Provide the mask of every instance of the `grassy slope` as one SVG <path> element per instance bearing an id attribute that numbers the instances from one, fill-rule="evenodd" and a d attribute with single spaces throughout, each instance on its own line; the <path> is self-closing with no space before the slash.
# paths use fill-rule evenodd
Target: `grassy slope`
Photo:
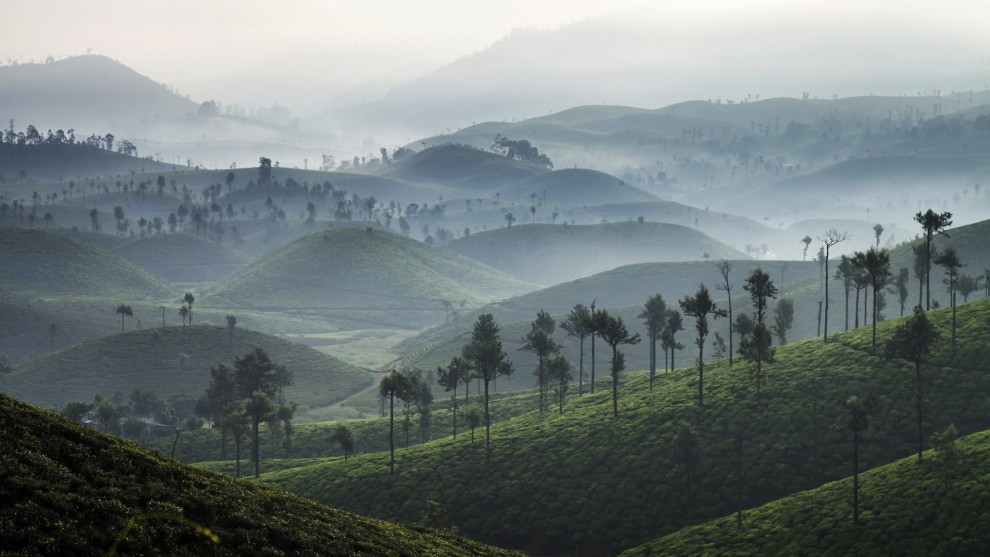
<path id="1" fill-rule="evenodd" d="M 135 389 L 151 390 L 164 397 L 181 393 L 197 398 L 202 396 L 210 378 L 209 367 L 224 363 L 232 367 L 234 355 L 242 355 L 258 347 L 265 349 L 275 362 L 284 364 L 294 373 L 294 385 L 285 389 L 286 399 L 300 404 L 299 421 L 305 421 L 306 411 L 337 401 L 371 383 L 368 372 L 310 348 L 277 338 L 237 327 L 231 348 L 226 327 L 188 326 L 184 335 L 181 327 L 132 331 L 90 341 L 20 365 L 7 380 L 8 391 L 21 399 L 43 406 L 62 405 L 71 400 L 91 400 L 96 392 L 108 394 L 119 391 L 127 396 Z"/>
<path id="2" fill-rule="evenodd" d="M 545 284 L 555 284 L 588 276 L 624 265 L 654 261 L 682 261 L 699 260 L 705 252 L 714 260 L 725 258 L 742 259 L 741 253 L 695 230 L 673 224 L 625 222 L 585 226 L 546 225 L 521 225 L 476 234 L 448 242 L 444 249 L 470 257 L 523 280 Z"/>
<path id="3" fill-rule="evenodd" d="M 688 528 L 624 552 L 623 557 L 667 556 L 708 554 L 729 555 L 984 555 L 990 552 L 990 492 L 985 488 L 990 481 L 990 470 L 981 464 L 990 460 L 990 432 L 984 431 L 956 441 L 963 458 L 946 476 L 944 468 L 933 463 L 935 451 L 926 451 L 926 464 L 920 466 L 914 456 L 871 470 L 861 476 L 861 525 L 853 526 L 851 502 L 852 479 L 848 478 L 778 500 L 745 512 L 742 530 L 738 528 L 735 515 Z"/>
<path id="4" fill-rule="evenodd" d="M 96 323 L 81 317 L 59 313 L 51 308 L 41 308 L 21 305 L 0 301 L 0 313 L 3 317 L 0 321 L 0 352 L 8 357 L 10 363 L 16 363 L 26 359 L 40 357 L 52 350 L 52 338 L 50 332 L 50 326 L 55 323 L 57 331 L 54 340 L 55 349 L 61 349 L 92 338 L 112 333 L 115 329 L 105 323 Z"/>
<path id="5" fill-rule="evenodd" d="M 77 297 L 112 299 L 123 301 L 167 297 L 175 294 L 168 284 L 124 259 L 93 247 L 67 238 L 37 230 L 2 228 L 0 232 L 0 253 L 4 254 L 4 265 L 0 266 L 0 287 L 20 297 L 54 298 Z"/>
<path id="6" fill-rule="evenodd" d="M 314 311 L 340 310 L 345 311 L 378 312 L 395 322 L 443 315 L 444 309 L 440 302 L 444 299 L 456 302 L 466 300 L 469 307 L 529 290 L 528 286 L 470 259 L 431 247 L 380 229 L 371 232 L 354 228 L 336 228 L 307 236 L 247 267 L 217 287 L 204 305 L 234 305 L 238 307 L 271 308 Z"/>
<path id="7" fill-rule="evenodd" d="M 516 213 L 526 210 L 532 201 L 530 196 L 535 193 L 537 201 L 545 198 L 544 205 L 566 207 L 580 207 L 610 203 L 650 202 L 658 200 L 654 195 L 625 183 L 617 178 L 607 174 L 593 170 L 575 169 L 560 170 L 536 176 L 505 187 L 500 190 L 504 204 L 514 199 L 523 204 Z M 527 220 L 529 213 L 514 215 L 521 221 Z"/>
<path id="8" fill-rule="evenodd" d="M 218 281 L 247 265 L 251 260 L 250 256 L 235 251 L 220 244 L 189 234 L 163 234 L 142 238 L 117 248 L 114 253 L 146 269 L 150 272 L 174 282 L 191 282 Z"/>
<path id="9" fill-rule="evenodd" d="M 191 468 L 125 441 L 98 433 L 0 394 L 0 440 L 4 450 L 0 458 L 0 498 L 4 503 L 0 508 L 0 553 L 7 555 L 103 555 L 135 518 L 154 513 L 166 514 L 173 520 L 148 520 L 130 532 L 118 548 L 122 554 L 169 555 L 509 555 L 513 553 L 489 547 L 442 532 L 416 529 L 361 517 L 322 506 L 270 488 Z M 189 527 L 173 521 L 180 517 L 208 528 L 220 538 L 215 546 Z"/>
<path id="10" fill-rule="evenodd" d="M 910 454 L 915 442 L 911 367 L 903 361 L 885 362 L 869 348 L 869 329 L 836 335 L 828 346 L 815 339 L 780 348 L 761 395 L 757 396 L 748 364 L 729 368 L 724 360 L 706 368 L 706 407 L 696 407 L 697 370 L 680 369 L 661 379 L 660 386 L 651 393 L 642 374 L 626 374 L 621 382 L 619 418 L 611 418 L 609 392 L 571 400 L 563 416 L 528 414 L 494 426 L 492 466 L 486 471 L 481 446 L 461 437 L 455 442 L 448 439 L 399 451 L 396 477 L 385 474 L 386 455 L 361 455 L 346 463 L 334 460 L 269 474 L 264 479 L 295 492 L 359 512 L 398 519 L 413 515 L 412 501 L 427 494 L 440 502 L 463 533 L 533 551 L 561 554 L 613 553 L 696 522 L 712 519 L 732 511 L 734 448 L 729 430 L 737 424 L 744 426 L 748 478 L 743 497 L 748 507 L 848 475 L 850 442 L 839 400 L 854 394 L 876 392 L 882 405 L 861 451 L 863 466 L 870 467 Z M 983 300 L 960 307 L 961 330 L 959 348 L 954 354 L 943 345 L 926 372 L 926 432 L 954 423 L 965 433 L 990 427 L 990 384 L 982 364 L 990 354 L 984 340 L 990 331 L 990 301 Z M 680 424 L 691 424 L 697 432 L 700 447 L 699 484 L 688 498 L 682 471 L 672 452 L 672 437 Z M 947 311 L 932 314 L 941 331 L 948 330 Z M 892 333 L 893 321 L 880 326 L 880 342 Z M 813 459 L 814 429 L 819 435 L 818 463 Z"/>

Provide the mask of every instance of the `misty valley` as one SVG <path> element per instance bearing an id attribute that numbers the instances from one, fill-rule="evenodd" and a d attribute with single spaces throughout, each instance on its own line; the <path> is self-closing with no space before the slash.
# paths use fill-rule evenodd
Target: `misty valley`
<path id="1" fill-rule="evenodd" d="M 87 54 L 39 63 L 0 64 L 0 213 L 0 553 L 15 555 L 532 555 L 536 556 L 767 555 L 979 555 L 990 551 L 990 91 L 983 89 L 893 95 L 691 98 L 667 106 L 576 105 L 529 117 L 480 121 L 441 133 L 353 134 L 359 140 L 276 105 L 258 110 L 185 96 L 105 55 Z"/>

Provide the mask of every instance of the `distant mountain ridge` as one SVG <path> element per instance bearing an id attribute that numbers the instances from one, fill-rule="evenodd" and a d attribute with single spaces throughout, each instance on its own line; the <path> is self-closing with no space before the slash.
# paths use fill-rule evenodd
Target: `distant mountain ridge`
<path id="1" fill-rule="evenodd" d="M 81 55 L 43 64 L 20 64 L 13 66 L 0 66 L 0 104 L 4 109 L 1 117 L 14 119 L 17 126 L 33 124 L 41 130 L 49 128 L 76 129 L 78 133 L 91 133 L 103 130 L 119 132 L 124 128 L 130 128 L 146 120 L 180 117 L 196 111 L 197 104 L 171 91 L 165 86 L 109 57 L 97 55 Z"/>

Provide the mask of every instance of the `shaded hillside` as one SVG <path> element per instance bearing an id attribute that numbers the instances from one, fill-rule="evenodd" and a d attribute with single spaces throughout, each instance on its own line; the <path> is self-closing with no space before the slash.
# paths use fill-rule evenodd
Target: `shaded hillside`
<path id="1" fill-rule="evenodd" d="M 506 555 L 515 553 L 486 546 L 442 532 L 396 525 L 332 509 L 267 487 L 187 467 L 158 453 L 70 422 L 0 394 L 0 441 L 5 449 L 0 460 L 0 500 L 0 523 L 4 524 L 0 552 L 9 555 L 104 555 L 117 542 L 120 555 L 250 555 L 263 554 L 324 555 Z M 198 529 L 205 528 L 217 538 L 213 543 Z"/>
<path id="2" fill-rule="evenodd" d="M 151 390 L 163 398 L 182 393 L 197 399 L 203 395 L 210 378 L 209 368 L 223 363 L 232 368 L 234 356 L 241 356 L 257 347 L 265 350 L 274 362 L 283 364 L 293 372 L 293 385 L 285 389 L 285 397 L 299 405 L 298 420 L 305 421 L 306 411 L 331 404 L 371 384 L 371 373 L 313 349 L 275 337 L 241 328 L 235 328 L 232 340 L 227 327 L 207 326 L 173 327 L 132 331 L 92 340 L 19 365 L 6 381 L 8 392 L 25 401 L 43 406 L 62 406 L 72 400 L 91 400 L 96 392 L 108 395 L 119 391 L 127 397 L 134 389 Z"/>
<path id="3" fill-rule="evenodd" d="M 0 253 L 4 254 L 5 264 L 0 267 L 0 288 L 19 298 L 49 298 L 80 297 L 112 299 L 121 302 L 139 299 L 170 297 L 175 294 L 168 284 L 124 259 L 89 245 L 43 231 L 14 228 L 0 228 Z"/>
<path id="4" fill-rule="evenodd" d="M 407 181 L 441 184 L 455 187 L 470 191 L 485 191 L 505 186 L 540 174 L 544 171 L 491 152 L 459 145 L 442 145 L 429 148 L 402 159 L 385 168 L 384 176 Z"/>
<path id="5" fill-rule="evenodd" d="M 583 207 L 608 203 L 621 203 L 658 201 L 655 196 L 632 186 L 617 178 L 598 171 L 583 169 L 564 169 L 540 175 L 503 188 L 500 191 L 504 205 L 513 200 L 524 205 L 519 210 L 527 213 L 515 215 L 520 222 L 528 220 L 528 209 L 534 200 L 541 202 L 542 208 L 538 208 L 539 213 L 548 212 L 550 207 Z"/>
<path id="6" fill-rule="evenodd" d="M 520 225 L 475 234 L 446 243 L 445 249 L 477 260 L 525 281 L 543 284 L 555 284 L 587 276 L 624 265 L 643 262 L 700 260 L 706 255 L 712 260 L 745 258 L 741 253 L 697 231 L 674 224 L 625 222 L 596 225 L 577 226 L 563 225 Z M 526 216 L 518 216 L 521 222 Z"/>
<path id="7" fill-rule="evenodd" d="M 381 229 L 334 228 L 307 236 L 266 256 L 239 272 L 211 291 L 203 305 L 314 312 L 357 312 L 370 314 L 368 319 L 378 319 L 405 326 L 441 321 L 445 314 L 443 299 L 458 305 L 463 299 L 467 307 L 476 307 L 491 300 L 508 297 L 530 290 L 530 286 L 467 258 L 417 242 Z"/>
<path id="8" fill-rule="evenodd" d="M 409 501 L 432 496 L 449 514 L 449 522 L 470 535 L 536 552 L 572 555 L 612 554 L 689 525 L 723 516 L 735 510 L 733 430 L 742 429 L 746 475 L 742 501 L 747 508 L 849 475 L 852 439 L 845 426 L 846 412 L 838 402 L 852 395 L 876 394 L 880 407 L 860 448 L 861 465 L 866 469 L 912 454 L 916 441 L 912 365 L 902 360 L 885 361 L 869 344 L 869 329 L 834 335 L 832 344 L 811 340 L 778 348 L 776 362 L 766 366 L 766 379 L 758 395 L 751 365 L 740 363 L 730 369 L 725 359 L 705 369 L 705 407 L 697 406 L 697 369 L 683 368 L 662 376 L 652 393 L 644 374 L 626 374 L 620 377 L 618 418 L 611 416 L 610 389 L 582 397 L 570 396 L 562 416 L 552 411 L 542 418 L 536 411 L 493 427 L 491 464 L 486 467 L 483 445 L 461 436 L 397 451 L 396 474 L 386 474 L 387 454 L 360 455 L 345 462 L 330 460 L 267 474 L 265 480 L 305 496 L 376 516 L 400 518 L 414 515 Z M 925 370 L 926 436 L 953 423 L 965 434 L 990 427 L 990 386 L 982 363 L 988 355 L 985 339 L 990 330 L 990 301 L 977 301 L 960 307 L 961 336 L 955 352 L 941 344 Z M 689 427 L 696 442 L 692 484 L 688 485 L 676 440 Z M 949 313 L 943 310 L 930 314 L 939 330 L 947 334 Z M 881 344 L 899 322 L 882 323 L 879 334 Z"/>
<path id="9" fill-rule="evenodd" d="M 214 282 L 222 279 L 250 263 L 253 258 L 218 243 L 188 234 L 165 234 L 145 237 L 121 246 L 114 250 L 114 253 L 159 276 L 173 282 Z"/>
<path id="10" fill-rule="evenodd" d="M 934 451 L 925 452 L 926 465 L 919 465 L 914 456 L 865 472 L 860 478 L 861 519 L 858 527 L 851 520 L 852 479 L 848 478 L 778 500 L 745 512 L 742 528 L 737 527 L 735 515 L 688 528 L 624 552 L 623 557 L 667 556 L 708 554 L 735 555 L 833 554 L 838 555 L 983 555 L 990 552 L 990 526 L 985 519 L 990 509 L 990 494 L 985 487 L 990 481 L 990 472 L 981 464 L 990 459 L 990 432 L 984 431 L 960 439 L 955 443 L 960 461 L 950 464 L 935 464 L 940 456 Z"/>
<path id="11" fill-rule="evenodd" d="M 180 117 L 196 111 L 197 107 L 195 103 L 171 91 L 165 86 L 108 57 L 97 54 L 71 57 L 46 64 L 21 64 L 0 66 L 0 106 L 4 106 L 8 115 L 24 126 L 34 124 L 40 129 L 76 128 L 78 134 L 120 132 L 121 126 L 133 126 L 147 119 Z"/>
<path id="12" fill-rule="evenodd" d="M 7 143 L 0 143 L 0 175 L 8 184 L 4 186 L 9 188 L 11 183 L 27 181 L 32 182 L 65 182 L 87 178 L 106 177 L 114 175 L 127 175 L 133 172 L 160 172 L 173 171 L 179 167 L 134 156 L 129 156 L 103 149 L 90 147 L 80 143 L 71 145 L 63 144 L 19 145 Z"/>
<path id="13" fill-rule="evenodd" d="M 113 333 L 116 329 L 104 322 L 98 323 L 84 317 L 60 312 L 57 307 L 35 307 L 0 301 L 0 313 L 3 317 L 0 321 L 0 354 L 6 355 L 10 363 L 17 363 L 27 359 L 36 358 L 55 350 L 64 348 L 97 337 Z M 56 326 L 53 335 L 52 325 Z"/>

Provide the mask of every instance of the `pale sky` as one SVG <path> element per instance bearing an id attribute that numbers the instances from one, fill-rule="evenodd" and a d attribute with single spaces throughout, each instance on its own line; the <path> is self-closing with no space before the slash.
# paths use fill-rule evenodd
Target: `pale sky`
<path id="1" fill-rule="evenodd" d="M 814 52 L 813 45 L 851 33 L 846 47 L 833 58 L 808 60 L 809 70 L 818 64 L 855 64 L 866 55 L 882 51 L 895 60 L 903 47 L 905 66 L 920 48 L 935 53 L 931 59 L 976 60 L 990 68 L 990 13 L 983 0 L 752 0 L 705 0 L 649 2 L 641 0 L 360 0 L 284 0 L 280 2 L 248 0 L 4 0 L 0 22 L 0 60 L 41 61 L 50 54 L 58 58 L 87 52 L 103 53 L 160 82 L 167 83 L 201 101 L 209 98 L 260 105 L 278 100 L 298 111 L 316 110 L 321 103 L 347 104 L 384 93 L 391 85 L 423 75 L 457 59 L 483 50 L 517 28 L 553 29 L 594 18 L 610 17 L 629 26 L 656 26 L 656 36 L 685 36 L 695 41 L 676 63 L 716 68 L 725 53 L 744 45 L 721 44 L 717 39 L 724 30 L 742 37 L 747 29 L 757 29 L 785 54 L 794 47 Z M 271 91 L 256 86 L 260 74 L 271 75 Z M 605 45 L 623 42 L 622 35 L 597 39 Z M 644 70 L 656 62 L 656 52 L 643 58 Z M 635 68 L 637 59 L 624 56 L 623 67 Z M 313 92 L 321 98 L 306 105 Z M 980 75 L 975 84 L 990 81 Z"/>

